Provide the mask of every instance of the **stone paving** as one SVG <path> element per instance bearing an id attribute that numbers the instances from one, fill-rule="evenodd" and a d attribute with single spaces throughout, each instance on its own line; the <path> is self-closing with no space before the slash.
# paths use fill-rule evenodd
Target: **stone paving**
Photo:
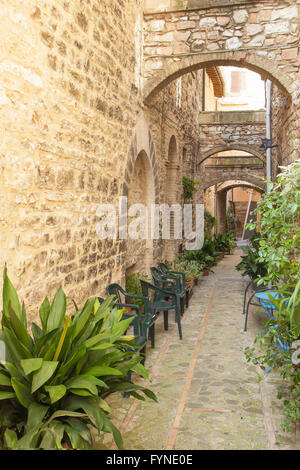
<path id="1" fill-rule="evenodd" d="M 282 432 L 280 426 L 281 417 L 280 404 L 276 397 L 276 385 L 281 378 L 271 373 L 262 378 L 261 372 L 253 365 L 246 362 L 244 351 L 245 347 L 253 344 L 255 333 L 266 318 L 262 312 L 252 312 L 249 316 L 248 331 L 244 333 L 243 298 L 243 294 L 246 282 L 235 269 L 241 253 L 238 248 L 235 255 L 227 255 L 208 277 L 202 277 L 199 286 L 194 287 L 189 307 L 185 313 L 182 321 L 183 333 L 183 341 L 179 340 L 177 327 L 172 316 L 169 331 L 164 332 L 162 317 L 156 324 L 156 347 L 152 350 L 149 344 L 146 365 L 150 373 L 149 387 L 157 394 L 159 403 L 148 401 L 142 402 L 132 398 L 126 399 L 120 396 L 111 397 L 110 402 L 113 408 L 114 421 L 121 431 L 126 450 L 239 450 L 296 449 L 296 430 L 287 434 Z M 116 449 L 111 437 L 109 434 L 95 446 L 99 449 Z"/>

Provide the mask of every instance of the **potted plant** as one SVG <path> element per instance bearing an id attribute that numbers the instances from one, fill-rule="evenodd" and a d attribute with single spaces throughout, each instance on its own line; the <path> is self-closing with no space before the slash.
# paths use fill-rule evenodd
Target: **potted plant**
<path id="1" fill-rule="evenodd" d="M 150 281 L 149 277 L 141 273 L 132 273 L 126 280 L 126 292 L 130 294 L 141 296 L 143 295 L 141 286 L 140 281 L 141 279 L 148 282 Z M 144 304 L 142 300 L 133 299 L 135 300 L 133 301 L 129 296 L 126 300 L 126 302 L 131 303 L 133 303 L 139 307 L 141 312 L 143 312 L 144 306 Z"/>
<path id="2" fill-rule="evenodd" d="M 256 288 L 255 282 L 257 279 L 262 278 L 267 275 L 267 268 L 266 264 L 259 259 L 259 254 L 257 250 L 248 246 L 244 246 L 246 247 L 242 247 L 243 253 L 244 251 L 244 256 L 241 256 L 242 261 L 236 266 L 236 270 L 242 271 L 242 276 L 248 276 L 252 280 L 252 284 L 253 288 Z M 261 288 L 264 286 L 260 286 Z"/>
<path id="3" fill-rule="evenodd" d="M 5 268 L 3 287 L 3 311 L 0 334 L 1 344 L 5 346 L 5 356 L 0 363 L 0 432 L 2 448 L 15 450 L 36 449 L 53 449 L 62 450 L 66 447 L 74 449 L 85 449 L 92 448 L 93 442 L 91 428 L 99 433 L 111 433 L 118 447 L 123 447 L 121 434 L 110 419 L 111 409 L 105 399 L 113 393 L 126 392 L 142 399 L 144 395 L 156 401 L 155 395 L 148 389 L 129 380 L 129 373 L 133 371 L 146 378 L 148 373 L 141 363 L 142 357 L 133 355 L 129 348 L 134 346 L 133 337 L 123 336 L 133 318 L 122 320 L 122 312 L 113 306 L 114 298 L 110 297 L 100 304 L 97 298 L 88 299 L 82 309 L 76 308 L 72 315 L 66 315 L 66 296 L 61 287 L 56 293 L 52 302 L 46 297 L 39 310 L 39 325 L 33 322 L 30 334 L 27 329 L 27 317 L 24 303 L 21 305 L 16 292 L 8 277 Z"/>

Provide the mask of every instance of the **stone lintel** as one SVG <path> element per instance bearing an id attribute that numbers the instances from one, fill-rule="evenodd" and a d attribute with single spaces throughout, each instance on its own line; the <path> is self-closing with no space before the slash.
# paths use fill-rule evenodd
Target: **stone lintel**
<path id="1" fill-rule="evenodd" d="M 150 14 L 162 13 L 167 12 L 184 12 L 203 9 L 207 9 L 221 7 L 226 7 L 241 6 L 254 3 L 253 0 L 200 0 L 146 0 L 145 4 L 144 13 L 145 15 Z M 269 0 L 260 0 L 258 3 L 266 2 Z"/>
<path id="2" fill-rule="evenodd" d="M 265 111 L 248 111 L 230 111 L 202 112 L 199 117 L 199 125 L 222 124 L 243 124 L 260 123 L 264 124 L 266 120 L 266 115 Z"/>

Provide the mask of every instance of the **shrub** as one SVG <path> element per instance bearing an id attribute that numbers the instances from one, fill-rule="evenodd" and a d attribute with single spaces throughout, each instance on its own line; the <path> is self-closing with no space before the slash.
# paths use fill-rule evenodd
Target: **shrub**
<path id="1" fill-rule="evenodd" d="M 121 434 L 109 418 L 110 408 L 105 399 L 111 394 L 117 392 L 127 392 L 137 398 L 144 399 L 143 394 L 155 401 L 155 396 L 151 391 L 128 380 L 127 375 L 128 371 L 134 371 L 143 377 L 147 377 L 146 369 L 140 364 L 141 357 L 133 357 L 134 337 L 122 336 L 133 318 L 122 320 L 122 312 L 113 307 L 113 298 L 108 298 L 100 305 L 97 298 L 88 299 L 83 308 L 77 310 L 70 316 L 66 316 L 66 296 L 61 287 L 56 293 L 51 304 L 46 296 L 39 310 L 40 326 L 33 322 L 31 326 L 31 335 L 27 330 L 27 320 L 24 302 L 21 306 L 16 292 L 4 270 L 2 328 L 0 332 L 0 339 L 5 346 L 6 358 L 0 362 L 0 435 L 4 449 L 62 449 L 65 442 L 73 449 L 86 449 L 92 447 L 92 437 L 90 427 L 95 428 L 100 433 L 112 433 L 115 441 L 119 448 L 123 447 Z"/>
<path id="2" fill-rule="evenodd" d="M 250 230 L 258 229 L 260 233 L 260 239 L 254 240 L 253 248 L 256 253 L 256 261 L 265 267 L 266 272 L 260 273 L 258 284 L 266 284 L 270 282 L 277 287 L 279 294 L 279 300 L 271 299 L 277 309 L 274 319 L 269 320 L 264 326 L 265 336 L 258 335 L 256 339 L 260 347 L 258 355 L 253 348 L 245 350 L 247 358 L 265 369 L 269 367 L 279 370 L 286 383 L 278 388 L 278 397 L 284 399 L 283 410 L 286 419 L 283 423 L 284 429 L 289 430 L 292 423 L 297 421 L 300 417 L 300 381 L 299 358 L 296 364 L 292 362 L 294 345 L 300 340 L 300 237 L 300 159 L 294 163 L 282 168 L 283 172 L 279 175 L 275 183 L 270 183 L 270 192 L 262 197 L 258 204 L 256 212 L 259 216 L 259 223 L 247 225 Z M 278 338 L 287 346 L 285 350 L 278 348 Z"/>
<path id="3" fill-rule="evenodd" d="M 130 294 L 141 296 L 143 295 L 142 289 L 141 287 L 140 280 L 143 280 L 148 282 L 150 281 L 149 277 L 141 273 L 134 273 L 129 276 L 126 280 L 126 292 Z M 144 307 L 144 303 L 142 300 L 134 299 L 134 302 L 131 302 L 130 297 L 127 298 L 128 302 L 137 305 L 141 308 Z"/>

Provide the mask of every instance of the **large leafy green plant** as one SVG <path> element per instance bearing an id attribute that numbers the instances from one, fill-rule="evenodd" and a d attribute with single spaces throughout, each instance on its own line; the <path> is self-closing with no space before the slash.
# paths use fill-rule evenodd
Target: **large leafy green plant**
<path id="1" fill-rule="evenodd" d="M 259 260 L 259 256 L 257 251 L 249 246 L 241 247 L 245 255 L 241 257 L 242 261 L 236 266 L 237 271 L 242 271 L 242 276 L 247 276 L 254 282 L 263 277 L 267 275 L 267 269 L 266 264 Z"/>
<path id="2" fill-rule="evenodd" d="M 0 359 L 0 435 L 4 449 L 62 449 L 65 442 L 70 447 L 76 449 L 92 448 L 92 439 L 91 428 L 95 428 L 98 432 L 111 433 L 120 449 L 123 445 L 120 433 L 109 418 L 110 408 L 105 399 L 111 394 L 117 392 L 126 392 L 139 399 L 145 399 L 144 395 L 156 401 L 156 396 L 148 389 L 134 383 L 127 378 L 128 371 L 134 371 L 146 379 L 147 371 L 140 363 L 142 358 L 134 355 L 135 346 L 132 337 L 123 336 L 133 318 L 122 320 L 122 312 L 113 306 L 114 299 L 110 297 L 100 304 L 97 298 L 88 299 L 83 308 L 77 310 L 70 316 L 66 315 L 66 295 L 60 287 L 51 302 L 46 297 L 39 310 L 40 324 L 32 323 L 31 328 L 32 335 L 28 332 L 25 305 L 21 305 L 17 293 L 4 270 L 2 326 L 0 340 L 5 347 L 5 357 Z"/>
<path id="3" fill-rule="evenodd" d="M 215 248 L 217 251 L 224 252 L 232 252 L 232 250 L 236 247 L 236 243 L 235 238 L 233 234 L 229 232 L 224 232 L 226 233 L 217 234 L 214 236 L 214 240 Z"/>
<path id="4" fill-rule="evenodd" d="M 293 288 L 298 280 L 300 272 L 300 159 L 287 167 L 282 167 L 283 171 L 278 177 L 276 182 L 269 184 L 270 188 L 270 192 L 261 198 L 255 212 L 259 215 L 257 224 L 248 224 L 248 229 L 252 230 L 257 228 L 258 224 L 261 237 L 259 244 L 259 260 L 267 265 L 267 273 L 265 279 L 261 279 L 261 283 L 271 282 L 281 284 L 284 290 L 288 284 Z"/>
<path id="5" fill-rule="evenodd" d="M 300 359 L 299 355 L 300 351 L 300 346 L 299 342 L 300 334 L 300 279 L 293 292 L 285 292 L 281 291 L 281 295 L 276 299 L 273 294 L 268 294 L 270 300 L 274 305 L 276 309 L 276 315 L 265 323 L 259 334 L 255 339 L 259 350 L 257 352 L 254 347 L 247 347 L 245 351 L 246 357 L 248 361 L 252 361 L 255 365 L 259 365 L 264 372 L 268 369 L 279 370 L 280 374 L 284 380 L 278 387 L 278 398 L 283 400 L 283 411 L 284 419 L 282 423 L 283 430 L 291 431 L 291 425 L 300 419 Z M 296 362 L 292 361 L 295 354 Z M 285 346 L 280 348 L 280 344 Z"/>
<path id="6" fill-rule="evenodd" d="M 292 361 L 294 342 L 300 340 L 300 213 L 300 160 L 298 160 L 287 167 L 282 167 L 283 172 L 278 177 L 276 182 L 269 183 L 270 192 L 262 197 L 257 206 L 258 222 L 255 224 L 248 224 L 248 229 L 252 230 L 259 227 L 260 237 L 255 247 L 258 255 L 256 260 L 265 265 L 266 273 L 260 275 L 258 284 L 271 282 L 278 289 L 278 299 L 271 299 L 276 308 L 275 317 L 267 322 L 264 327 L 266 332 L 264 336 L 258 335 L 256 339 L 260 347 L 259 355 L 253 348 L 246 350 L 247 359 L 259 364 L 264 370 L 267 366 L 279 370 L 283 378 L 287 379 L 284 385 L 278 388 L 278 397 L 284 398 L 283 409 L 286 419 L 283 424 L 285 429 L 290 429 L 290 423 L 300 419 L 300 375 L 299 362 L 296 366 Z M 278 339 L 288 346 L 284 350 L 278 347 Z"/>

